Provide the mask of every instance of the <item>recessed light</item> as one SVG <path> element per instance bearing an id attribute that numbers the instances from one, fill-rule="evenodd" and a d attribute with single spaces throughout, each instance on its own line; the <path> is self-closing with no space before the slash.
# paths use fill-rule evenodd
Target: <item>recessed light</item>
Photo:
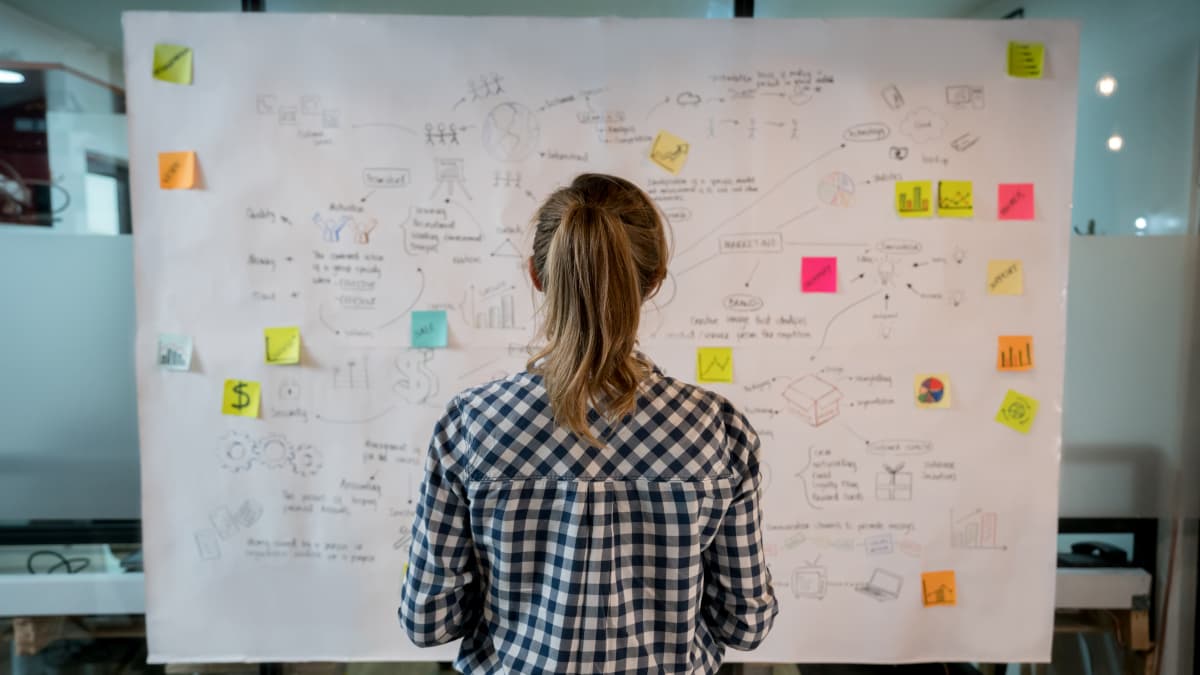
<path id="1" fill-rule="evenodd" d="M 25 82 L 25 75 L 16 71 L 4 69 L 0 69 L 0 84 L 19 84 Z"/>
<path id="2" fill-rule="evenodd" d="M 1116 152 L 1121 150 L 1123 146 L 1123 139 L 1119 134 L 1114 134 L 1107 139 L 1107 146 L 1110 151 Z"/>
<path id="3" fill-rule="evenodd" d="M 1112 75 L 1104 75 L 1096 82 L 1096 89 L 1099 94 L 1106 97 L 1113 95 L 1115 93 L 1117 86 L 1117 81 Z"/>

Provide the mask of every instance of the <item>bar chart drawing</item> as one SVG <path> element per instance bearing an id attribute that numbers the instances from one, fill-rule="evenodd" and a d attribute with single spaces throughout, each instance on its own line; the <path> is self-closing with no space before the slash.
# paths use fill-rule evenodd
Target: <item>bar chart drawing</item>
<path id="1" fill-rule="evenodd" d="M 1032 336 L 1000 336 L 998 342 L 997 369 L 1003 371 L 1022 371 L 1031 370 L 1034 365 L 1032 354 Z"/>
<path id="2" fill-rule="evenodd" d="M 462 307 L 465 319 L 477 330 L 509 330 L 523 328 L 516 320 L 515 307 L 515 287 L 509 284 L 505 284 L 487 288 L 481 291 L 472 286 Z"/>
<path id="3" fill-rule="evenodd" d="M 896 207 L 898 214 L 903 217 L 916 217 L 932 215 L 931 197 L 932 181 L 898 181 L 895 185 Z"/>
<path id="4" fill-rule="evenodd" d="M 958 549 L 993 550 L 1006 550 L 1007 546 L 999 545 L 998 528 L 999 519 L 997 513 L 976 509 L 964 516 L 957 516 L 951 510 L 951 547 Z"/>

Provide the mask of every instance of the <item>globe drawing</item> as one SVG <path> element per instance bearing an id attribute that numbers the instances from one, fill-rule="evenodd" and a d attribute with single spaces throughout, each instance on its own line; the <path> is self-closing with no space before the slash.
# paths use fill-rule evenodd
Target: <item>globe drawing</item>
<path id="1" fill-rule="evenodd" d="M 537 146 L 540 130 L 535 114 L 528 108 L 516 102 L 506 102 L 498 105 L 491 110 L 484 121 L 482 131 L 483 144 L 490 155 L 499 161 L 512 162 L 521 161 L 531 154 Z"/>

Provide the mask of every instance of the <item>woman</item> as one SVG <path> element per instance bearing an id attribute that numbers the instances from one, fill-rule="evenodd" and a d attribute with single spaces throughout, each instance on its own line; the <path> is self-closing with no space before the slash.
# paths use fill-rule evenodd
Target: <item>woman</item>
<path id="1" fill-rule="evenodd" d="M 668 253 L 663 221 L 649 197 L 632 183 L 610 175 L 584 174 L 550 196 L 538 211 L 530 272 L 534 286 L 544 294 L 544 346 L 522 373 L 463 392 L 452 400 L 434 430 L 398 614 L 412 642 L 425 647 L 464 638 L 455 666 L 463 673 L 715 673 L 727 647 L 751 650 L 766 637 L 778 609 L 762 550 L 758 436 L 743 415 L 721 396 L 668 377 L 635 348 L 640 307 L 657 291 L 666 274 Z"/>

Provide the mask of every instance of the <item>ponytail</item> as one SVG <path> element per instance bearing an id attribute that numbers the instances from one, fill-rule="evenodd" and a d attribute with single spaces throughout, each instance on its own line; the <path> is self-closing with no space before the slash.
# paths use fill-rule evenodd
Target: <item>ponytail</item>
<path id="1" fill-rule="evenodd" d="M 589 428 L 588 412 L 592 407 L 613 421 L 633 412 L 640 385 L 649 372 L 649 364 L 638 358 L 635 349 L 642 303 L 656 291 L 666 273 L 667 255 L 663 223 L 650 199 L 632 183 L 610 176 L 586 174 L 577 178 L 571 185 L 554 193 L 538 211 L 533 266 L 545 292 L 543 334 L 547 344 L 529 361 L 528 368 L 543 377 L 556 421 L 591 443 L 599 444 Z"/>

